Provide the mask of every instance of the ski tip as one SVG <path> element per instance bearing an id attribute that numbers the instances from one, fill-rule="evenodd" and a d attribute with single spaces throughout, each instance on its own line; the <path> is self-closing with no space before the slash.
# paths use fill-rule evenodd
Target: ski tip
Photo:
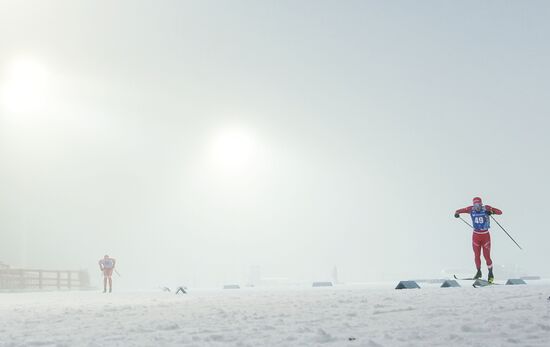
<path id="1" fill-rule="evenodd" d="M 463 278 L 459 277 L 455 275 L 454 274 L 454 278 L 458 280 L 464 280 L 462 281 L 471 280 L 477 280 L 477 278 L 469 278 L 471 277 Z"/>

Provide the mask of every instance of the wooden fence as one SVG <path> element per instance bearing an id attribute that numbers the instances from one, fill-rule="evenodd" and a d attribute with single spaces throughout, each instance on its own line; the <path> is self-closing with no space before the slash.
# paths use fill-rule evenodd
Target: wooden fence
<path id="1" fill-rule="evenodd" d="M 0 268 L 0 290 L 14 291 L 35 290 L 60 290 L 83 289 L 89 289 L 90 285 L 89 276 L 87 271 L 66 271 L 44 270 L 17 269 L 5 268 Z"/>

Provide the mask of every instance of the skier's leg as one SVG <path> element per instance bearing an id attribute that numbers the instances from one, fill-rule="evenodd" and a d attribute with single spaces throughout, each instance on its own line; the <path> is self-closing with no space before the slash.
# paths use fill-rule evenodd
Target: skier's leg
<path id="1" fill-rule="evenodd" d="M 472 239 L 472 245 L 474 253 L 474 259 L 477 271 L 479 272 L 481 268 L 481 257 L 480 259 L 481 253 L 481 245 L 479 242 L 479 237 L 480 235 L 474 233 Z"/>
<path id="2" fill-rule="evenodd" d="M 483 244 L 483 255 L 485 259 L 487 266 L 488 269 L 492 269 L 493 265 L 492 260 L 490 256 L 491 246 L 491 242 L 490 235 L 488 234 L 486 234 L 487 237 L 484 243 Z"/>
<path id="3" fill-rule="evenodd" d="M 109 289 L 109 292 L 112 292 L 112 277 L 113 269 L 109 269 L 108 272 Z"/>
<path id="4" fill-rule="evenodd" d="M 104 292 L 106 292 L 107 288 L 107 277 L 105 273 L 104 274 Z"/>
<path id="5" fill-rule="evenodd" d="M 490 234 L 483 235 L 486 236 L 483 245 L 483 254 L 486 261 L 487 266 L 488 270 L 488 280 L 491 284 L 492 283 L 494 279 L 493 270 L 493 265 L 492 260 L 490 256 L 491 244 Z"/>

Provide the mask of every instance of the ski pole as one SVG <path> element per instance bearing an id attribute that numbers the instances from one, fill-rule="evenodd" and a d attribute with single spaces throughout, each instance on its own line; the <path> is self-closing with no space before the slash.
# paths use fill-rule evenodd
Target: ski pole
<path id="1" fill-rule="evenodd" d="M 460 216 L 459 217 L 460 219 L 471 228 L 473 229 L 473 226 L 465 220 Z"/>
<path id="2" fill-rule="evenodd" d="M 122 277 L 119 272 L 115 269 L 114 268 L 114 272 L 120 277 Z"/>
<path id="3" fill-rule="evenodd" d="M 492 215 L 490 215 L 491 219 L 497 223 L 497 224 L 506 234 L 518 247 L 518 248 L 522 250 L 522 248 L 511 236 L 502 226 Z"/>

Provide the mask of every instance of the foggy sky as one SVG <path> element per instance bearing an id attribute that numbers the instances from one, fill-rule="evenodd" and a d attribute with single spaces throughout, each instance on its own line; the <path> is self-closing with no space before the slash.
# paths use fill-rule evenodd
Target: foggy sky
<path id="1" fill-rule="evenodd" d="M 545 215 L 548 186 L 550 55 L 550 5 L 544 1 L 420 1 L 0 1 L 0 261 L 19 267 L 89 270 L 96 281 L 98 259 L 106 253 L 116 258 L 125 285 L 139 287 L 171 283 L 207 285 L 244 281 L 251 266 L 261 266 L 262 276 L 306 280 L 328 278 L 333 265 L 338 267 L 342 281 L 439 276 L 444 268 L 474 269 L 470 230 L 453 216 L 454 210 L 469 205 L 474 195 L 505 212 L 499 220 L 525 249 L 521 251 L 493 224 L 493 259 L 496 265 L 517 266 L 533 274 L 547 275 L 547 246 L 550 241 Z M 232 136 L 242 140 L 232 153 Z"/>

